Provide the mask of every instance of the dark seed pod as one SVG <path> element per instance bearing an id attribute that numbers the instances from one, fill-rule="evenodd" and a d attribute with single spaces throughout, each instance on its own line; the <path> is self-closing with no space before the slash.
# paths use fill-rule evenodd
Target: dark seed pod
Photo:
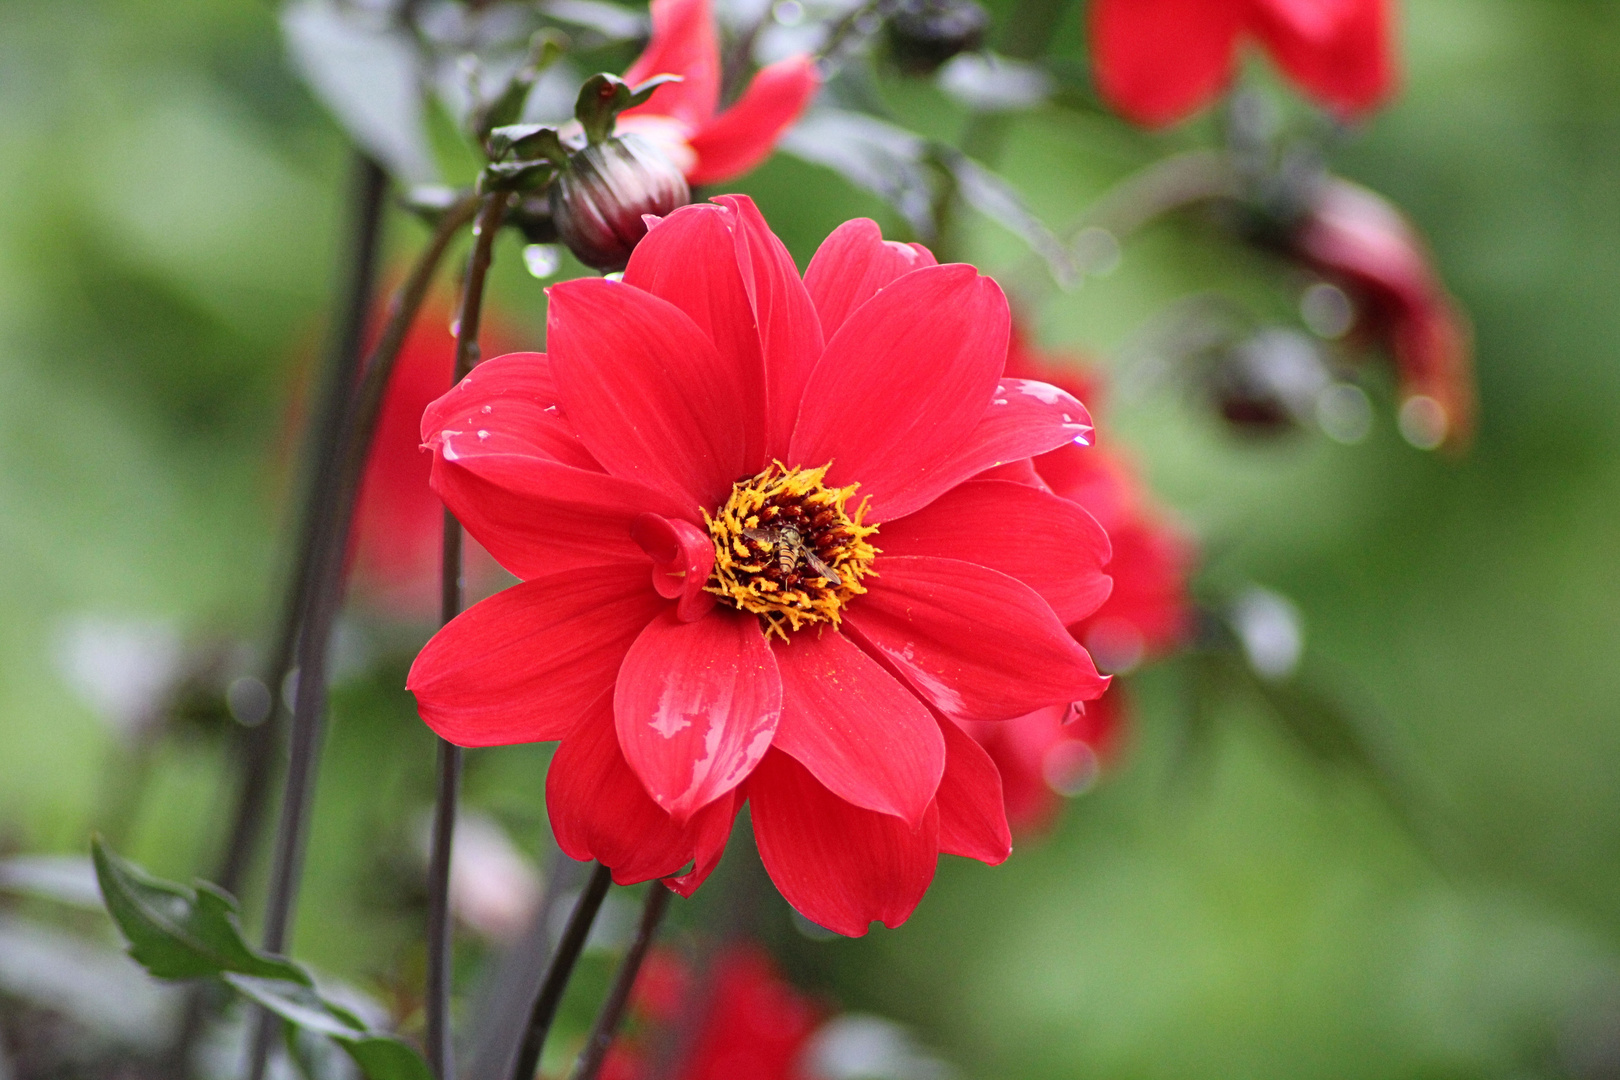
<path id="1" fill-rule="evenodd" d="M 651 143 L 629 132 L 590 146 L 572 155 L 550 187 L 551 219 L 560 240 L 585 264 L 601 271 L 621 271 L 647 228 L 642 215 L 665 215 L 691 201 L 689 188 L 679 169 Z"/>
<path id="2" fill-rule="evenodd" d="M 930 75 L 959 53 L 978 49 L 982 44 L 992 21 L 986 10 L 973 0 L 903 0 L 887 22 L 887 33 L 891 52 L 898 66 L 909 74 Z"/>

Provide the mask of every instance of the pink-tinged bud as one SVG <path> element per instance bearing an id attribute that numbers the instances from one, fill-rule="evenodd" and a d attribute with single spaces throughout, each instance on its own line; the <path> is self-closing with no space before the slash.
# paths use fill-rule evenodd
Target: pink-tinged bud
<path id="1" fill-rule="evenodd" d="M 552 184 L 550 196 L 551 214 L 560 239 L 586 265 L 602 271 L 617 271 L 625 268 L 632 251 L 648 229 L 642 215 L 664 216 L 691 201 L 690 189 L 679 168 L 651 143 L 629 132 L 586 147 L 572 156 Z"/>

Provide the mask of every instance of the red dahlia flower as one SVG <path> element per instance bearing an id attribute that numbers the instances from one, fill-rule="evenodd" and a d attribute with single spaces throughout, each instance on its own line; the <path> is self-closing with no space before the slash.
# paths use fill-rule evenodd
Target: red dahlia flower
<path id="1" fill-rule="evenodd" d="M 637 133 L 662 148 L 693 185 L 719 183 L 746 172 L 767 158 L 779 136 L 800 116 L 819 87 L 819 77 L 810 56 L 793 56 L 760 69 L 734 104 L 718 112 L 721 84 L 720 49 L 710 0 L 651 0 L 652 37 L 644 53 L 625 71 L 624 80 L 633 85 L 659 74 L 679 74 L 683 81 L 661 86 L 646 103 L 621 115 L 617 130 Z"/>
<path id="2" fill-rule="evenodd" d="M 940 851 L 998 863 L 1010 849 L 995 768 L 957 721 L 997 721 L 1099 695 L 1108 684 L 1064 627 L 1090 614 L 1108 590 L 1106 539 L 1079 507 L 1040 489 L 978 474 L 1086 438 L 1090 420 L 1077 399 L 1047 384 L 1003 377 L 1010 317 L 1001 289 L 966 265 L 937 265 L 925 249 L 884 242 L 871 221 L 846 222 L 821 245 L 804 278 L 747 197 L 731 196 L 671 213 L 638 246 L 621 281 L 581 278 L 550 289 L 549 352 L 492 359 L 424 414 L 423 439 L 435 449 L 433 485 L 463 523 L 522 583 L 472 608 L 430 640 L 409 675 L 423 718 L 449 741 L 470 746 L 560 739 L 545 791 L 555 835 L 571 857 L 602 861 L 622 884 L 692 870 L 671 886 L 690 893 L 717 863 L 739 805 L 748 800 L 762 862 L 785 897 L 809 919 L 845 935 L 903 922 L 928 887 Z"/>
<path id="3" fill-rule="evenodd" d="M 1292 239 L 1293 252 L 1311 268 L 1344 288 L 1357 309 L 1353 331 L 1361 338 L 1387 345 L 1395 360 L 1401 388 L 1401 429 L 1411 441 L 1426 448 L 1464 449 L 1472 436 L 1475 406 L 1470 327 L 1466 317 L 1448 293 L 1417 230 L 1395 206 L 1372 191 L 1342 179 L 1330 178 L 1321 183 Z"/>
<path id="4" fill-rule="evenodd" d="M 1144 660 L 1168 654 L 1184 642 L 1192 621 L 1186 581 L 1195 556 L 1191 542 L 1165 522 L 1142 485 L 1118 458 L 1094 447 L 1081 452 L 1069 445 L 1039 456 L 1032 462 L 1040 484 L 1085 509 L 1101 524 L 1113 547 L 1107 569 L 1114 581 L 1109 597 L 1093 614 L 1072 624 L 1069 631 L 1109 668 L 1125 672 Z M 1048 825 L 1061 803 L 1059 796 L 1083 790 L 1115 745 L 1129 712 L 1118 685 L 1082 710 L 1054 705 L 1002 724 L 973 724 L 969 729 L 991 755 L 1001 774 L 1009 820 L 1016 831 L 1035 831 Z M 1020 333 L 1014 335 L 1006 372 L 1048 380 L 1087 400 L 1095 400 L 1094 383 L 1071 365 L 1059 363 L 1029 348 Z"/>
<path id="5" fill-rule="evenodd" d="M 1239 43 L 1252 37 L 1260 43 L 1293 82 L 1321 105 L 1347 118 L 1369 111 L 1388 95 L 1394 80 L 1390 41 L 1391 0 L 1094 0 L 1090 15 L 1091 46 L 1099 90 L 1114 107 L 1137 123 L 1159 127 L 1182 119 L 1213 101 L 1231 81 Z"/>

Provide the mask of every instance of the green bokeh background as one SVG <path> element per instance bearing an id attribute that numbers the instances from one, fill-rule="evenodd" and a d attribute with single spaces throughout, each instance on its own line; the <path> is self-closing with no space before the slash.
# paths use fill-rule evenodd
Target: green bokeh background
<path id="1" fill-rule="evenodd" d="M 1532 1077 L 1620 1075 L 1591 1064 L 1592 1032 L 1620 1032 L 1620 108 L 1620 5 L 1595 1 L 1410 0 L 1403 8 L 1405 87 L 1397 101 L 1348 139 L 1335 166 L 1399 201 L 1422 227 L 1476 326 L 1483 418 L 1473 453 L 1457 463 L 1411 449 L 1396 434 L 1386 392 L 1364 444 L 1236 442 L 1184 393 L 1115 402 L 1101 423 L 1206 545 L 1220 578 L 1280 589 L 1303 611 L 1312 666 L 1343 697 L 1412 797 L 1405 821 L 1355 771 L 1314 765 L 1253 700 L 1226 701 L 1213 740 L 1188 762 L 1180 746 L 1188 673 L 1172 664 L 1143 675 L 1128 753 L 1044 840 L 1025 842 L 1003 868 L 945 860 L 938 882 L 908 926 L 847 943 L 784 938 L 794 972 L 844 1003 L 905 1020 L 972 1078 Z M 91 827 L 117 828 L 129 853 L 171 877 L 205 867 L 228 806 L 219 742 L 196 736 L 166 743 L 137 816 L 107 822 L 107 791 L 126 764 L 116 741 L 57 671 L 62 627 L 82 617 L 166 619 L 187 634 L 262 639 L 269 619 L 291 401 L 329 305 L 348 159 L 339 133 L 285 68 L 271 5 L 243 0 L 11 0 L 0 8 L 0 833 L 13 849 L 82 852 Z M 299 957 L 362 982 L 408 974 L 415 918 L 390 910 L 373 841 L 398 835 L 431 798 L 432 747 L 402 690 L 403 661 L 386 661 L 338 691 L 298 935 Z M 1270 282 L 1253 260 L 1199 227 L 1163 226 L 1131 243 L 1120 270 L 1031 313 L 1041 339 L 1109 359 L 1165 301 L 1197 288 L 1252 295 Z M 1048 108 L 1012 123 L 999 165 L 1049 222 L 1066 221 L 1131 167 L 1208 135 L 1206 127 L 1148 137 L 1101 117 Z M 825 171 L 779 158 L 742 182 L 802 262 L 837 221 L 885 210 Z M 475 754 L 468 795 L 532 841 L 542 833 L 543 750 L 516 748 Z M 498 310 L 540 344 L 543 290 L 503 241 L 494 280 Z M 938 134 L 954 135 L 964 119 L 929 87 L 887 86 L 898 113 Z M 1018 244 L 983 222 L 967 225 L 962 240 L 991 271 L 1018 261 Z M 398 219 L 389 234 L 402 262 L 422 233 Z"/>

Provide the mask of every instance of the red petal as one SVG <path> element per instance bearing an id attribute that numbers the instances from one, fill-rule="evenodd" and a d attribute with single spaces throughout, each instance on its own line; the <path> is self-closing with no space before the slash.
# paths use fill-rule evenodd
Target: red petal
<path id="1" fill-rule="evenodd" d="M 927 708 L 906 688 L 837 631 L 799 633 L 786 643 L 773 643 L 783 690 L 783 711 L 773 744 L 796 759 L 836 796 L 859 807 L 898 816 L 916 828 L 933 800 L 945 765 L 945 745 Z"/>
<path id="2" fill-rule="evenodd" d="M 807 56 L 794 56 L 776 62 L 758 71 L 740 98 L 728 109 L 699 128 L 688 141 L 699 160 L 686 179 L 693 185 L 715 184 L 740 176 L 761 163 L 770 153 L 780 135 L 798 119 L 816 93 L 820 82 L 814 62 Z"/>
<path id="3" fill-rule="evenodd" d="M 421 442 L 436 449 L 453 438 L 459 451 L 469 456 L 476 454 L 518 454 L 541 457 L 584 469 L 601 470 L 562 415 L 545 353 L 513 353 L 490 359 L 429 405 L 420 418 Z"/>
<path id="4" fill-rule="evenodd" d="M 822 242 L 805 272 L 804 280 L 817 309 L 824 333 L 834 334 L 852 312 L 893 281 L 914 269 L 938 264 L 931 252 L 920 244 L 907 244 L 883 240 L 879 226 L 868 218 L 849 220 L 838 227 Z"/>
<path id="5" fill-rule="evenodd" d="M 926 891 L 934 876 L 938 846 L 938 813 L 931 809 L 915 831 L 897 817 L 858 808 L 836 797 L 789 755 L 775 750 L 767 755 L 746 786 L 758 849 L 765 868 L 785 899 L 809 920 L 845 936 L 862 937 L 875 919 L 892 928 L 904 922 Z"/>
<path id="6" fill-rule="evenodd" d="M 885 658 L 929 701 L 953 719 L 998 720 L 1020 716 L 1043 706 L 1096 698 L 1109 682 L 1097 673 L 1088 654 L 1071 638 L 1048 605 L 1029 587 L 1000 572 L 952 559 L 879 556 L 869 592 L 846 610 L 844 620 L 861 644 Z"/>
<path id="7" fill-rule="evenodd" d="M 1093 517 L 1076 504 L 1031 487 L 1002 480 L 976 480 L 958 486 L 916 513 L 885 525 L 881 533 L 882 552 L 892 556 L 932 556 L 962 560 L 997 570 L 1029 585 L 1046 600 L 1064 626 L 1091 614 L 1107 598 L 1112 584 L 1101 568 L 1110 559 L 1110 539 Z"/>
<path id="8" fill-rule="evenodd" d="M 920 507 L 954 483 L 938 487 L 936 473 L 975 428 L 990 406 L 1005 359 L 1010 320 L 1006 299 L 997 285 L 965 264 L 922 268 L 900 278 L 854 312 L 834 334 L 807 385 L 792 440 L 789 464 L 813 467 L 831 462 L 829 484 L 861 483 L 860 496 L 870 497 L 873 519 L 883 522 Z"/>
<path id="9" fill-rule="evenodd" d="M 601 279 L 576 279 L 550 288 L 548 335 L 553 370 L 568 419 L 581 439 L 608 471 L 700 506 L 718 505 L 738 477 L 754 472 L 745 458 L 748 438 L 742 417 L 761 414 L 765 405 L 733 358 L 724 358 L 689 316 L 668 302 L 632 286 Z"/>
<path id="10" fill-rule="evenodd" d="M 1341 115 L 1352 116 L 1368 111 L 1387 97 L 1393 88 L 1394 76 L 1390 42 L 1390 14 L 1388 0 L 1263 0 L 1255 5 L 1252 27 L 1281 68 L 1313 98 Z"/>
<path id="11" fill-rule="evenodd" d="M 966 440 L 953 450 L 937 467 L 927 488 L 920 488 L 900 506 L 906 513 L 927 504 L 927 500 L 963 481 L 1001 465 L 1040 455 L 1061 447 L 1089 443 L 1093 430 L 1089 413 L 1077 398 L 1054 386 L 1033 380 L 1002 378 L 987 410 Z"/>
<path id="12" fill-rule="evenodd" d="M 946 766 L 937 797 L 940 819 L 939 845 L 942 852 L 974 859 L 994 866 L 1003 862 L 1011 852 L 1011 836 L 1003 796 L 1002 781 L 995 764 L 983 748 L 949 719 L 940 716 L 938 723 L 943 733 L 947 752 Z"/>
<path id="13" fill-rule="evenodd" d="M 1090 7 L 1091 48 L 1099 92 L 1122 114 L 1141 125 L 1158 126 L 1178 121 L 1213 100 L 1227 84 L 1232 72 L 1236 39 L 1249 4 L 1247 0 L 1096 0 Z"/>
<path id="14" fill-rule="evenodd" d="M 415 694 L 422 719 L 444 738 L 460 746 L 486 746 L 560 739 L 569 732 L 597 699 L 611 689 L 627 651 L 646 625 L 667 604 L 648 587 L 644 565 L 599 566 L 516 585 L 472 607 L 435 634 L 412 664 L 406 687 Z"/>
<path id="15" fill-rule="evenodd" d="M 765 361 L 750 295 L 734 237 L 737 221 L 727 208 L 710 204 L 692 204 L 678 209 L 649 230 L 632 254 L 623 281 L 668 301 L 687 314 L 714 343 L 723 362 L 731 366 L 742 380 L 745 397 L 763 403 L 766 399 Z M 766 464 L 764 409 L 759 409 L 729 419 L 743 429 L 745 468 L 751 473 Z"/>
<path id="16" fill-rule="evenodd" d="M 615 691 L 615 716 L 621 749 L 654 800 L 681 822 L 740 783 L 764 756 L 776 729 L 782 706 L 781 685 L 772 653 L 755 617 L 720 608 L 696 622 L 683 623 L 671 612 L 649 623 L 632 645 L 619 673 Z"/>
<path id="17" fill-rule="evenodd" d="M 545 793 L 548 812 L 559 847 L 571 857 L 581 861 L 597 860 L 612 869 L 614 880 L 622 885 L 667 876 L 692 863 L 693 889 L 717 860 L 712 839 L 715 832 L 728 833 L 736 802 L 730 797 L 719 799 L 682 828 L 652 801 L 622 756 L 616 737 L 608 694 L 597 702 L 592 714 L 562 741 L 548 770 Z"/>
<path id="18" fill-rule="evenodd" d="M 743 273 L 765 359 L 768 409 L 767 459 L 785 456 L 806 383 L 824 351 L 823 332 L 810 297 L 789 252 L 769 228 L 753 201 L 746 196 L 726 195 L 714 200 L 734 212 L 737 264 Z"/>
<path id="19" fill-rule="evenodd" d="M 671 517 L 697 516 L 672 499 L 632 481 L 562 465 L 546 459 L 515 455 L 462 455 L 459 440 L 449 446 L 454 460 L 441 453 L 435 460 L 431 481 L 434 490 L 474 537 L 507 569 L 524 580 L 549 576 L 572 568 L 627 561 L 645 567 L 645 556 L 630 537 L 630 524 L 644 511 Z"/>
<path id="20" fill-rule="evenodd" d="M 673 116 L 695 128 L 712 118 L 719 100 L 720 80 L 719 44 L 710 0 L 651 0 L 652 35 L 646 50 L 625 70 L 624 80 L 633 86 L 659 74 L 679 74 L 683 81 L 660 86 L 646 103 L 625 113 Z"/>
<path id="21" fill-rule="evenodd" d="M 652 514 L 642 514 L 631 524 L 631 537 L 654 561 L 652 576 L 655 590 L 666 599 L 679 599 L 675 614 L 683 622 L 692 622 L 706 614 L 715 605 L 716 597 L 704 588 L 714 562 L 714 545 L 708 534 L 686 520 L 666 518 Z"/>

